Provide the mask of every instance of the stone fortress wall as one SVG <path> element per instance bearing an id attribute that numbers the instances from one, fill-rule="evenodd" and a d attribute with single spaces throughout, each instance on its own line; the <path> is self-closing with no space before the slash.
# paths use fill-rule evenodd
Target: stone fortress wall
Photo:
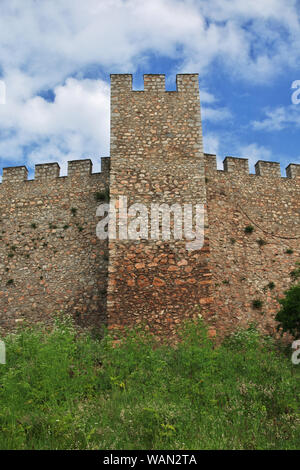
<path id="1" fill-rule="evenodd" d="M 267 333 L 274 333 L 275 325 L 274 318 L 279 307 L 277 300 L 291 284 L 291 274 L 300 258 L 300 165 L 288 165 L 285 178 L 281 176 L 279 163 L 262 161 L 257 162 L 255 166 L 255 174 L 249 174 L 247 159 L 227 157 L 224 161 L 224 170 L 216 170 L 216 157 L 212 155 L 205 155 L 207 203 L 209 220 L 210 262 L 213 284 L 213 307 L 214 322 L 219 330 L 226 332 L 231 330 L 235 325 L 257 324 Z M 263 302 L 261 308 L 253 308 L 253 301 Z M 248 225 L 254 228 L 253 233 L 247 233 Z"/>
<path id="2" fill-rule="evenodd" d="M 48 324 L 59 311 L 72 313 L 79 322 L 86 324 L 98 324 L 106 319 L 106 294 L 108 257 L 107 243 L 96 238 L 96 209 L 99 203 L 96 199 L 97 194 L 105 191 L 109 182 L 109 158 L 103 158 L 102 163 L 102 173 L 93 173 L 91 160 L 81 160 L 68 162 L 68 176 L 60 177 L 58 163 L 36 165 L 34 180 L 27 180 L 27 167 L 4 168 L 0 191 L 0 237 L 1 241 L 0 258 L 0 326 L 3 331 L 11 329 L 19 323 L 41 321 Z"/>
<path id="3" fill-rule="evenodd" d="M 277 300 L 291 284 L 291 273 L 300 257 L 300 165 L 292 164 L 287 167 L 286 177 L 281 177 L 279 163 L 259 161 L 255 167 L 255 174 L 249 174 L 247 159 L 227 157 L 224 161 L 224 170 L 217 170 L 215 156 L 203 153 L 203 145 L 198 82 L 197 74 L 177 74 L 177 91 L 165 91 L 165 75 L 144 75 L 144 91 L 133 91 L 131 74 L 111 75 L 111 158 L 102 158 L 102 173 L 92 173 L 91 160 L 69 161 L 68 176 L 60 177 L 57 163 L 36 165 L 34 180 L 28 180 L 26 167 L 5 168 L 0 189 L 0 328 L 6 332 L 20 322 L 50 321 L 58 310 L 72 314 L 81 324 L 98 326 L 106 322 L 110 327 L 139 324 L 145 324 L 157 333 L 172 334 L 176 325 L 184 319 L 193 318 L 201 313 L 208 323 L 222 335 L 237 325 L 258 323 L 265 332 L 275 332 L 274 316 L 278 308 Z M 186 240 L 128 240 L 123 226 L 123 237 L 107 242 L 96 237 L 96 209 L 109 188 L 111 200 L 126 195 L 129 204 L 142 203 L 148 207 L 153 203 L 166 204 L 203 203 L 205 208 L 205 242 L 202 250 L 186 251 Z M 119 213 L 124 212 L 125 207 L 118 207 Z"/>

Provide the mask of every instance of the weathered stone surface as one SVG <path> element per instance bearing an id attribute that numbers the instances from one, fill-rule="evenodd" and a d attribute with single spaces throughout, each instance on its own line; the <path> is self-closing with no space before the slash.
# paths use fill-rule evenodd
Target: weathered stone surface
<path id="1" fill-rule="evenodd" d="M 198 83 L 197 75 L 188 74 L 177 76 L 177 92 L 165 92 L 164 76 L 148 75 L 144 77 L 144 91 L 132 91 L 131 84 L 133 78 L 129 75 L 111 75 L 111 166 L 110 187 L 113 196 L 127 195 L 129 206 L 134 203 L 144 203 L 150 209 L 151 203 L 164 204 L 205 203 L 204 159 L 203 155 Z M 154 331 L 171 333 L 175 324 L 187 318 L 192 318 L 199 312 L 200 300 L 210 295 L 210 282 L 201 285 L 198 281 L 202 280 L 204 273 L 210 275 L 207 253 L 209 246 L 206 239 L 205 249 L 197 254 L 198 258 L 194 258 L 186 249 L 186 240 L 154 240 L 149 238 L 137 241 L 123 240 L 113 241 L 114 248 L 110 253 L 110 264 L 114 269 L 109 271 L 108 296 L 110 303 L 108 310 L 108 322 L 115 324 L 135 324 L 137 318 L 143 323 L 149 324 Z M 129 271 L 137 281 L 128 283 L 127 278 Z"/>
<path id="2" fill-rule="evenodd" d="M 0 259 L 0 277 L 1 281 L 0 306 L 0 327 L 2 332 L 13 329 L 18 323 L 25 321 L 50 323 L 58 311 L 70 313 L 82 324 L 100 324 L 106 321 L 107 255 L 107 242 L 99 240 L 96 236 L 96 225 L 99 220 L 96 216 L 96 209 L 99 203 L 95 198 L 95 193 L 104 191 L 108 184 L 108 172 L 104 170 L 100 173 L 90 174 L 91 164 L 90 160 L 76 162 L 70 162 L 68 177 L 59 177 L 59 166 L 55 164 L 36 165 L 35 179 L 28 181 L 26 168 L 22 167 L 7 169 L 0 188 L 0 236 L 1 240 Z"/>
<path id="3" fill-rule="evenodd" d="M 216 169 L 216 156 L 205 154 L 206 170 L 206 182 L 210 243 L 211 272 L 213 277 L 213 303 L 211 307 L 216 323 L 223 332 L 230 331 L 237 325 L 256 323 L 267 333 L 274 333 L 275 323 L 274 318 L 279 308 L 278 299 L 291 284 L 291 273 L 300 257 L 300 179 L 288 172 L 287 178 L 281 177 L 278 164 L 271 162 L 258 162 L 255 175 L 230 172 L 225 166 L 223 171 Z M 261 300 L 263 304 L 261 309 L 254 309 L 252 305 L 253 300 Z M 255 230 L 251 233 L 245 233 L 245 227 L 251 225 Z"/>
<path id="4" fill-rule="evenodd" d="M 0 333 L 6 332 L 27 321 L 50 323 L 57 311 L 71 312 L 81 324 L 96 325 L 107 323 L 110 329 L 121 328 L 125 325 L 144 324 L 156 333 L 172 335 L 177 325 L 184 319 L 197 318 L 200 312 L 209 326 L 209 336 L 219 338 L 239 325 L 258 324 L 264 332 L 274 334 L 278 300 L 291 283 L 290 274 L 300 257 L 300 165 L 290 164 L 286 170 L 287 177 L 281 177 L 279 163 L 258 161 L 253 175 L 249 175 L 248 159 L 226 157 L 223 170 L 217 170 L 216 156 L 203 153 L 199 95 L 197 74 L 177 75 L 177 92 L 165 91 L 165 75 L 145 75 L 144 91 L 132 91 L 132 75 L 111 75 L 111 158 L 102 159 L 102 173 L 92 173 L 91 160 L 69 161 L 67 177 L 59 177 L 59 167 L 56 163 L 36 165 L 34 180 L 28 181 L 27 167 L 4 168 L 0 191 Z M 96 210 L 109 186 L 111 198 L 128 197 L 128 205 L 141 202 L 150 209 L 152 203 L 166 204 L 203 203 L 206 216 L 204 247 L 196 251 L 186 251 L 186 240 L 123 239 L 99 240 L 96 236 Z M 262 300 L 262 309 L 253 309 L 253 300 Z M 115 206 L 120 215 L 125 204 L 120 200 Z M 124 230 L 126 219 L 123 213 L 120 228 Z M 251 225 L 254 231 L 246 233 L 245 228 Z M 97 203 L 95 193 L 101 193 Z"/>

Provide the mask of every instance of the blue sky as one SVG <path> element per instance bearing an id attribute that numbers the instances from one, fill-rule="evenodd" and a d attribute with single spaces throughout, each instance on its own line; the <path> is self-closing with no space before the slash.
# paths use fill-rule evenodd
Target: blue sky
<path id="1" fill-rule="evenodd" d="M 100 156 L 109 156 L 109 73 L 133 73 L 135 89 L 142 89 L 143 73 L 165 73 L 167 89 L 174 90 L 176 73 L 198 73 L 202 108 L 204 147 L 206 152 L 218 154 L 219 168 L 226 155 L 249 158 L 251 170 L 258 159 L 280 161 L 284 176 L 284 168 L 290 163 L 300 163 L 299 131 L 300 127 L 300 106 L 292 103 L 292 83 L 300 78 L 300 2 L 296 0 L 140 0 L 53 0 L 0 0 L 0 77 L 6 86 L 6 104 L 0 104 L 0 167 L 26 164 L 32 178 L 35 163 L 58 161 L 65 175 L 67 160 L 82 158 L 92 158 L 95 172 L 100 170 Z"/>

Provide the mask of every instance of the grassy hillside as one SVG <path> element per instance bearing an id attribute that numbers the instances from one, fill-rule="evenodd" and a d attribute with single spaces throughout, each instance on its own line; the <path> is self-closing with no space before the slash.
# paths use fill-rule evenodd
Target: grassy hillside
<path id="1" fill-rule="evenodd" d="M 200 319 L 197 324 L 185 325 L 181 332 L 183 340 L 175 347 L 155 343 L 154 339 L 139 331 L 130 332 L 126 339 L 119 342 L 107 334 L 101 341 L 86 335 L 78 336 L 70 321 L 59 322 L 50 333 L 40 328 L 24 328 L 17 334 L 6 339 L 7 365 L 0 365 L 0 449 L 293 449 L 300 448 L 300 366 L 293 365 L 290 358 L 278 349 L 271 339 L 261 337 L 254 328 L 237 332 L 216 349 L 209 339 Z"/>

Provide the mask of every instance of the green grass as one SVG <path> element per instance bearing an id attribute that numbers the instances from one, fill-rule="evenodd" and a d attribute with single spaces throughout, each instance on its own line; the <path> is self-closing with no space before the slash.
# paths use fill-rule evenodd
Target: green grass
<path id="1" fill-rule="evenodd" d="M 0 366 L 0 449 L 235 449 L 300 449 L 299 387 L 300 367 L 292 364 L 291 359 L 280 352 L 270 338 L 262 338 L 255 329 L 238 331 L 217 349 L 208 338 L 201 320 L 196 324 L 188 324 L 181 330 L 182 342 L 175 347 L 156 343 L 152 337 L 140 331 L 131 331 L 125 339 L 116 343 L 115 338 L 106 333 L 102 341 L 87 335 L 78 335 L 69 320 L 58 323 L 52 331 L 46 331 L 41 328 L 24 328 L 17 334 L 6 338 L 8 364 Z"/>

